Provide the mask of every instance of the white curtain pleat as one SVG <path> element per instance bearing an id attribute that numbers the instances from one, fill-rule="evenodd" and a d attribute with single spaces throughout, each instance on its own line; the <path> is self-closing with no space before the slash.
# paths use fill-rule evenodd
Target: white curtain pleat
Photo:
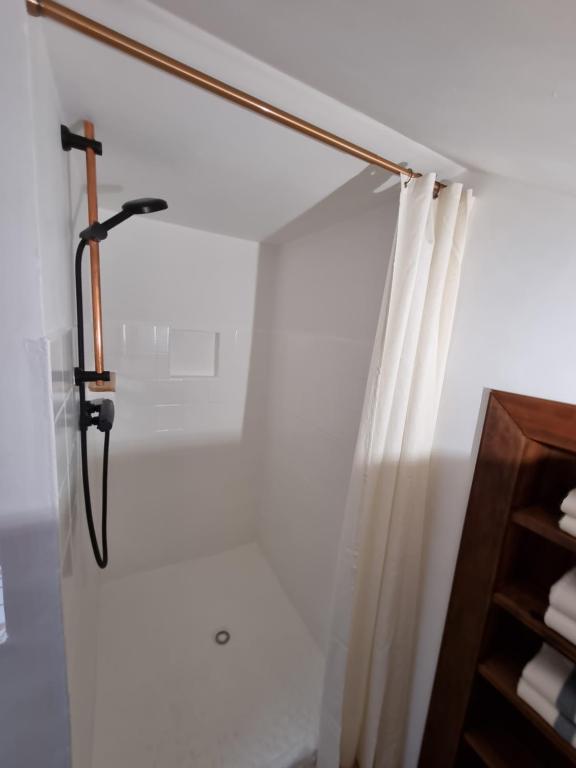
<path id="1" fill-rule="evenodd" d="M 454 316 L 467 223 L 473 197 L 458 184 L 451 184 L 433 200 L 434 174 L 401 184 L 398 223 L 390 274 L 380 314 L 352 472 L 339 557 L 333 627 L 327 667 L 318 762 L 321 768 L 352 768 L 356 760 L 361 768 L 394 768 L 401 765 L 415 642 L 429 460 Z"/>

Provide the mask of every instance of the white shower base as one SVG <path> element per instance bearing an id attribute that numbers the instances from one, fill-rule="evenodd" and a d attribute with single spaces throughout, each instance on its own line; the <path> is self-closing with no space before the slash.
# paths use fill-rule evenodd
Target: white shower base
<path id="1" fill-rule="evenodd" d="M 256 544 L 250 544 L 218 555 L 140 573 L 104 585 L 101 598 L 93 768 L 307 768 L 314 764 L 324 663 L 322 655 Z M 212 640 L 215 633 L 224 627 L 232 634 L 228 644 L 220 647 Z"/>

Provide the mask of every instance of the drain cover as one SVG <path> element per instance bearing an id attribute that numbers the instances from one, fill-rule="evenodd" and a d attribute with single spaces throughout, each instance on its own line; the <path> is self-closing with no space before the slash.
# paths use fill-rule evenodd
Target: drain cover
<path id="1" fill-rule="evenodd" d="M 229 630 L 222 629 L 218 631 L 214 636 L 214 640 L 216 644 L 221 645 L 226 645 L 230 641 L 231 637 Z"/>

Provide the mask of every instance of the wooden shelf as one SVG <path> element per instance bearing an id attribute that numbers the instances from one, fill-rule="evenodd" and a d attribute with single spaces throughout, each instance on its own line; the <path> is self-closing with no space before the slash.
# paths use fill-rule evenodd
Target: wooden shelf
<path id="1" fill-rule="evenodd" d="M 558 522 L 561 514 L 545 507 L 534 506 L 517 510 L 512 513 L 512 522 L 517 525 L 527 529 L 572 552 L 576 553 L 576 538 L 562 531 L 558 526 Z"/>
<path id="2" fill-rule="evenodd" d="M 557 750 L 569 760 L 571 764 L 576 765 L 576 750 L 557 733 L 536 711 L 517 696 L 516 689 L 521 671 L 522 664 L 518 665 L 517 661 L 501 657 L 494 657 L 480 664 L 478 668 L 479 674 L 497 690 L 530 722 L 538 729 Z"/>
<path id="3" fill-rule="evenodd" d="M 483 764 L 489 768 L 510 768 L 514 766 L 521 768 L 542 768 L 543 764 L 541 759 L 533 754 L 532 750 L 504 728 L 493 726 L 472 729 L 464 732 L 463 739 L 470 749 L 479 757 Z"/>
<path id="4" fill-rule="evenodd" d="M 544 641 L 576 665 L 576 646 L 544 623 L 551 587 L 576 565 L 576 539 L 559 528 L 561 500 L 576 486 L 576 406 L 495 391 L 490 392 L 454 577 L 418 768 L 455 768 L 479 763 L 494 768 L 576 768 L 576 750 L 515 693 L 522 669 L 537 653 Z"/>
<path id="5" fill-rule="evenodd" d="M 527 586 L 515 584 L 506 586 L 494 594 L 493 599 L 494 603 L 509 613 L 553 647 L 576 664 L 576 647 L 572 643 L 549 627 L 543 621 L 544 614 L 548 606 L 547 597 L 538 594 Z"/>

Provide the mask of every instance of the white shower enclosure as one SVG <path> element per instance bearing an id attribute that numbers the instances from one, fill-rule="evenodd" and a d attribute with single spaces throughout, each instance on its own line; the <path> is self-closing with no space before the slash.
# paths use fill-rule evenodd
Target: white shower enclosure
<path id="1" fill-rule="evenodd" d="M 370 354 L 395 225 L 397 192 L 383 173 L 191 87 L 54 24 L 31 26 L 39 156 L 39 192 L 47 200 L 42 228 L 44 299 L 54 318 L 49 325 L 61 532 L 62 585 L 74 768 L 305 768 L 315 761 L 324 677 L 338 543 Z M 123 200 L 151 195 L 167 198 L 170 208 L 160 216 L 135 217 L 101 244 L 101 258 L 105 364 L 118 374 L 109 473 L 109 568 L 101 574 L 92 559 L 74 465 L 77 458 L 76 407 L 69 374 L 73 354 L 72 251 L 78 232 L 86 226 L 83 156 L 63 153 L 58 146 L 60 121 L 76 129 L 80 118 L 92 119 L 105 151 L 98 161 L 101 219 L 118 210 Z M 388 155 L 449 176 L 455 167 L 430 151 L 144 2 L 103 0 L 97 6 L 106 22 L 159 48 Z M 100 435 L 90 435 L 94 508 L 99 509 Z M 78 11 L 96 13 L 89 0 L 77 0 Z"/>
<path id="2" fill-rule="evenodd" d="M 115 766 L 210 766 L 278 768 L 312 765 L 316 748 L 326 645 L 338 541 L 371 344 L 386 267 L 390 224 L 380 208 L 282 245 L 265 245 L 158 221 L 138 221 L 108 240 L 103 282 L 107 365 L 117 372 L 116 418 L 110 462 L 110 566 L 100 590 L 92 768 Z"/>

